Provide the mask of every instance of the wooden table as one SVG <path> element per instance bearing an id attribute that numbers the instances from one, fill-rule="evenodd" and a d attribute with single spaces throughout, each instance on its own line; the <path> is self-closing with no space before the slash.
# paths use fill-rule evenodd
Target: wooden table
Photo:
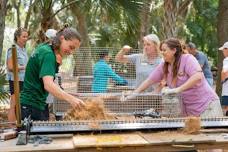
<path id="1" fill-rule="evenodd" d="M 21 146 L 16 146 L 16 139 L 11 140 L 3 142 L 0 142 L 0 151 L 4 152 L 11 151 L 42 151 L 42 152 L 46 151 L 50 152 L 51 151 L 57 151 L 66 152 L 70 151 L 81 152 L 92 152 L 96 151 L 115 152 L 140 152 L 163 151 L 177 151 L 182 150 L 205 149 L 228 149 L 228 136 L 227 131 L 218 133 L 201 133 L 197 135 L 190 135 L 184 134 L 180 132 L 175 131 L 151 132 L 139 132 L 117 133 L 88 134 L 64 135 L 50 135 L 53 139 L 53 143 L 46 145 L 39 145 L 35 147 L 33 144 L 29 144 Z"/>
<path id="2" fill-rule="evenodd" d="M 3 141 L 5 142 L 0 142 L 0 152 L 20 152 L 24 151 L 31 152 L 40 152 L 40 151 L 44 152 L 48 151 L 49 152 L 61 151 L 62 152 L 70 152 L 74 150 L 73 137 L 73 135 L 71 134 L 67 135 L 48 135 L 53 138 L 53 140 L 51 144 L 41 144 L 37 146 L 34 146 L 34 144 L 20 145 L 16 145 L 17 141 L 17 138 L 11 140 Z"/>

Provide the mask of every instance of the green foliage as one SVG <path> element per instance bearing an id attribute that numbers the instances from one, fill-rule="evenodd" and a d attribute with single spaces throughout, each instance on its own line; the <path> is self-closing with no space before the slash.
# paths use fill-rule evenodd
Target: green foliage
<path id="1" fill-rule="evenodd" d="M 96 45 L 97 46 L 105 46 L 116 47 L 120 47 L 124 44 L 128 44 L 132 46 L 134 46 L 137 41 L 138 35 L 138 31 L 140 23 L 139 13 L 143 3 L 139 0 L 135 1 L 123 0 L 111 1 L 113 0 L 101 0 L 97 1 L 94 1 L 94 5 L 91 8 L 90 13 L 89 11 L 89 15 L 92 18 L 88 20 L 89 33 L 91 33 L 92 37 L 90 38 L 95 39 L 95 43 L 92 43 L 92 46 Z"/>
<path id="2" fill-rule="evenodd" d="M 144 9 L 142 4 L 146 2 L 145 0 L 74 0 L 38 0 L 32 12 L 29 24 L 29 28 L 31 32 L 30 38 L 34 41 L 39 27 L 42 15 L 39 15 L 47 9 L 52 9 L 53 12 L 73 1 L 76 2 L 72 5 L 77 5 L 86 17 L 86 24 L 90 40 L 91 47 L 115 47 L 117 52 L 119 48 L 125 44 L 131 45 L 132 47 L 137 48 L 137 41 L 139 40 L 140 24 L 140 11 Z M 197 45 L 199 49 L 206 53 L 214 62 L 216 64 L 217 49 L 218 47 L 216 26 L 218 9 L 218 0 L 194 0 L 187 18 L 182 19 L 178 18 L 178 37 L 188 41 L 193 41 Z M 153 0 L 151 6 L 147 6 L 151 8 L 149 30 L 149 33 L 155 33 L 162 39 L 162 25 L 164 13 L 163 5 L 164 1 L 158 0 Z M 61 25 L 67 22 L 74 27 L 77 27 L 79 23 L 68 7 L 59 12 L 56 17 Z M 13 9 L 12 2 L 14 0 L 9 0 L 10 5 L 6 20 L 7 24 L 6 27 L 16 27 L 16 20 L 15 9 Z M 22 0 L 21 13 L 20 17 L 23 24 L 27 9 L 29 4 L 27 0 Z M 33 50 L 33 41 L 31 45 L 27 45 L 28 50 Z M 5 43 L 3 48 L 8 48 Z"/>
<path id="3" fill-rule="evenodd" d="M 199 49 L 200 50 L 204 52 L 208 55 L 208 57 L 212 58 L 214 62 L 214 66 L 217 62 L 217 57 L 216 59 L 218 44 L 217 35 L 217 31 L 216 27 L 218 10 L 218 1 L 216 0 L 205 0 L 201 1 L 194 1 L 193 6 L 194 6 L 189 15 L 186 24 L 188 31 L 187 35 L 186 33 L 187 41 L 191 41 L 195 43 Z"/>
<path id="4" fill-rule="evenodd" d="M 155 3 L 154 4 L 152 10 L 150 14 L 150 19 L 151 17 L 149 28 L 149 33 L 153 33 L 158 35 L 158 37 L 162 40 L 163 37 L 161 36 L 163 36 L 161 31 L 162 29 L 161 24 L 163 21 L 162 16 L 164 16 L 160 14 L 164 14 L 164 10 L 162 6 L 163 6 L 161 2 L 158 0 L 153 2 Z"/>
<path id="5" fill-rule="evenodd" d="M 4 89 L 4 85 L 5 87 L 8 83 L 5 79 L 6 76 L 4 67 L 2 66 L 0 66 L 0 103 L 5 102 L 9 97 L 9 93 Z"/>

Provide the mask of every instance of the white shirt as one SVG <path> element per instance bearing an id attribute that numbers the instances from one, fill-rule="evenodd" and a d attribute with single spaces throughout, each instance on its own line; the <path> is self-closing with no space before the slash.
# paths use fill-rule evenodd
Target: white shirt
<path id="1" fill-rule="evenodd" d="M 222 96 L 228 96 L 228 81 L 225 81 L 222 86 Z M 222 70 L 226 72 L 228 71 L 228 57 L 224 58 L 223 62 L 223 66 Z"/>

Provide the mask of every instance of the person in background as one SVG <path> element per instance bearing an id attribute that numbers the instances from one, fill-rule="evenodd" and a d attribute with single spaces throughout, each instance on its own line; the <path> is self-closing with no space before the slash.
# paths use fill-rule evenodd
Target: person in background
<path id="1" fill-rule="evenodd" d="M 131 63 L 135 65 L 136 73 L 136 87 L 138 87 L 149 75 L 162 60 L 162 58 L 160 55 L 159 51 L 159 47 L 160 41 L 157 35 L 153 34 L 148 34 L 150 35 L 146 35 L 143 39 L 143 44 L 144 48 L 143 49 L 143 53 L 136 54 L 126 55 L 132 48 L 126 45 L 120 50 L 116 56 L 116 61 L 123 63 Z M 156 85 L 152 86 L 146 90 L 147 92 L 151 91 L 155 91 Z"/>
<path id="2" fill-rule="evenodd" d="M 186 43 L 184 39 L 181 39 L 180 42 L 181 43 L 184 54 L 188 54 L 189 53 L 187 49 L 186 48 Z"/>
<path id="3" fill-rule="evenodd" d="M 56 33 L 58 32 L 54 29 L 48 29 L 45 33 L 46 39 L 46 43 L 49 43 L 51 45 L 54 38 L 55 36 L 56 38 Z M 56 60 L 59 65 L 63 64 L 62 63 L 62 58 L 60 54 L 56 54 Z M 58 82 L 61 88 L 63 89 L 63 87 L 61 85 L 61 77 L 60 76 L 56 77 L 58 78 Z"/>
<path id="4" fill-rule="evenodd" d="M 196 45 L 194 43 L 190 42 L 186 45 L 186 47 L 187 51 L 195 57 L 198 61 L 203 71 L 205 77 L 207 81 L 210 86 L 213 86 L 213 75 L 211 71 L 211 68 L 209 64 L 207 56 L 202 52 L 197 50 Z"/>
<path id="5" fill-rule="evenodd" d="M 28 33 L 27 29 L 23 28 L 19 28 L 15 31 L 14 36 L 14 41 L 16 45 L 17 55 L 18 70 L 19 82 L 19 87 L 21 92 L 23 90 L 23 86 L 25 71 L 26 65 L 28 61 L 28 60 L 27 52 L 25 46 L 28 39 Z M 14 92 L 14 86 L 13 67 L 12 50 L 10 47 L 7 52 L 7 56 L 6 60 L 7 70 L 6 80 L 10 81 L 9 82 L 10 94 L 11 94 L 10 103 L 10 108 L 8 114 L 8 118 L 9 122 L 13 122 L 16 121 L 16 104 Z"/>
<path id="6" fill-rule="evenodd" d="M 54 29 L 48 29 L 45 33 L 45 43 L 49 43 L 51 46 L 54 37 L 56 37 L 56 35 L 57 31 Z M 47 97 L 46 102 L 49 106 L 48 105 L 49 110 L 49 114 L 50 112 L 49 116 L 54 114 L 52 114 L 53 112 L 53 107 L 54 97 L 53 95 L 49 93 Z M 60 75 L 59 73 L 59 69 L 57 69 L 57 73 L 56 73 L 54 82 L 59 85 L 62 90 L 63 88 L 61 84 L 61 80 L 62 80 Z M 62 59 L 60 55 L 56 55 L 56 60 L 59 65 L 63 64 L 62 63 Z M 51 119 L 52 119 L 52 117 L 48 118 Z"/>
<path id="7" fill-rule="evenodd" d="M 48 29 L 45 33 L 46 41 L 50 43 L 50 45 L 53 39 L 56 35 L 57 31 L 54 29 Z"/>
<path id="8" fill-rule="evenodd" d="M 221 101 L 223 109 L 223 110 L 226 116 L 228 116 L 228 42 L 225 42 L 224 45 L 219 48 L 219 50 L 222 50 L 223 52 L 224 57 L 222 70 L 221 74 L 222 88 L 222 103 Z"/>
<path id="9" fill-rule="evenodd" d="M 112 69 L 107 63 L 109 60 L 109 54 L 108 50 L 103 50 L 99 52 L 99 61 L 94 65 L 93 72 L 93 79 L 92 88 L 92 92 L 97 93 L 103 93 L 107 92 L 108 81 L 110 77 L 112 79 L 116 82 L 116 84 L 122 85 L 126 85 L 127 83 L 127 81 L 123 78 L 116 74 Z"/>
<path id="10" fill-rule="evenodd" d="M 206 80 L 203 75 L 202 70 L 198 62 L 195 57 L 190 54 L 184 54 L 182 48 L 181 44 L 178 39 L 171 38 L 164 41 L 161 45 L 161 51 L 163 55 L 164 61 L 157 66 L 146 80 L 129 96 L 125 97 L 124 101 L 128 100 L 132 98 L 137 94 L 141 92 L 147 88 L 152 84 L 160 82 L 161 80 L 165 79 L 168 87 L 162 88 L 162 94 L 165 95 L 176 94 L 180 94 L 182 100 L 181 105 L 182 116 L 195 116 L 208 117 L 212 117 L 223 116 L 222 111 L 219 99 L 214 90 L 208 85 Z"/>
<path id="11" fill-rule="evenodd" d="M 80 35 L 74 28 L 65 27 L 59 31 L 53 39 L 51 45 L 47 43 L 42 44 L 37 46 L 37 47 L 29 59 L 26 69 L 25 77 L 24 82 L 24 88 L 20 96 L 21 107 L 22 119 L 30 116 L 32 120 L 49 120 L 49 114 L 48 105 L 46 102 L 47 95 L 50 93 L 57 98 L 65 101 L 71 104 L 75 108 L 79 108 L 84 105 L 83 101 L 65 92 L 56 84 L 55 84 L 53 80 L 57 71 L 59 64 L 56 57 L 58 55 L 62 57 L 72 54 L 75 50 L 79 48 L 81 39 Z"/>

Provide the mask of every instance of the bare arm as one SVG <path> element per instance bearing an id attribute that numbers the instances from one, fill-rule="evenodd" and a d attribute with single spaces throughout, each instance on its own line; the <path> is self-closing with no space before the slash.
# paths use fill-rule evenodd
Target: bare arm
<path id="1" fill-rule="evenodd" d="M 198 83 L 199 82 L 203 80 L 203 73 L 202 72 L 198 72 L 196 73 L 189 78 L 184 84 L 179 87 L 179 91 L 182 92 L 192 87 Z"/>
<path id="2" fill-rule="evenodd" d="M 131 50 L 131 47 L 126 45 L 117 53 L 117 54 L 115 58 L 115 60 L 121 63 L 128 63 L 129 61 L 126 55 L 125 54 Z"/>
<path id="3" fill-rule="evenodd" d="M 67 101 L 69 103 L 74 107 L 79 107 L 80 105 L 84 105 L 84 102 L 81 100 L 63 91 L 58 85 L 53 82 L 53 77 L 51 76 L 45 76 L 41 79 L 43 79 L 44 85 L 45 90 L 47 91 L 57 98 L 61 100 Z"/>
<path id="4" fill-rule="evenodd" d="M 149 87 L 154 83 L 151 79 L 147 78 L 137 89 L 132 92 L 135 93 L 140 93 Z"/>
<path id="5" fill-rule="evenodd" d="M 11 71 L 13 71 L 13 62 L 12 57 L 8 59 L 7 62 L 7 68 Z M 18 70 L 25 70 L 26 66 L 18 65 Z"/>
<path id="6" fill-rule="evenodd" d="M 222 70 L 221 75 L 221 81 L 223 81 L 228 78 L 228 71 Z"/>

